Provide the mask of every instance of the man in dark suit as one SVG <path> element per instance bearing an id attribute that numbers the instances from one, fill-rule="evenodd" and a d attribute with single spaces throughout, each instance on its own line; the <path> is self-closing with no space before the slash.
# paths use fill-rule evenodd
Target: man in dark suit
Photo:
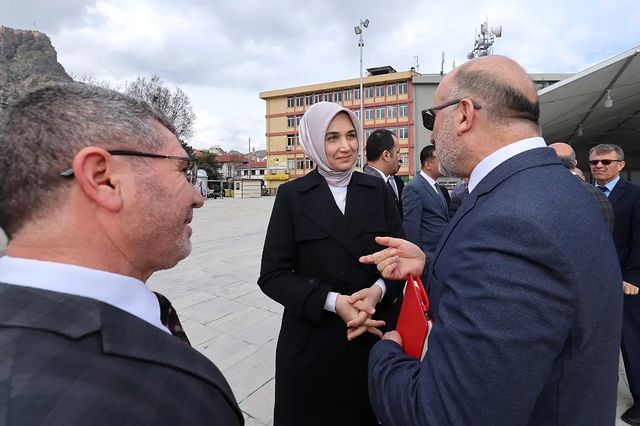
<path id="1" fill-rule="evenodd" d="M 45 87 L 24 95 L 5 115 L 0 125 L 0 226 L 9 238 L 6 255 L 0 259 L 0 371 L 0 388 L 12 390 L 0 395 L 2 425 L 80 424 L 103 425 L 243 425 L 243 418 L 230 388 L 220 371 L 206 358 L 174 336 L 162 322 L 159 300 L 144 284 L 155 271 L 170 268 L 189 254 L 192 211 L 204 204 L 194 185 L 194 162 L 181 147 L 169 123 L 145 103 L 109 90 L 78 83 Z"/>
<path id="2" fill-rule="evenodd" d="M 401 335 L 389 331 L 371 351 L 369 366 L 369 388 L 372 405 L 384 425 L 582 425 L 613 425 L 615 420 L 622 301 L 620 269 L 610 266 L 617 261 L 613 241 L 593 199 L 560 163 L 554 152 L 546 147 L 538 125 L 539 110 L 536 90 L 525 71 L 514 61 L 495 55 L 471 60 L 443 78 L 434 95 L 435 106 L 423 112 L 423 122 L 429 130 L 444 174 L 469 178 L 469 194 L 443 234 L 428 272 L 433 322 L 427 352 L 422 362 L 403 354 Z M 365 263 L 377 263 L 384 277 L 397 278 L 421 272 L 424 255 L 413 243 L 391 238 L 381 238 L 376 241 L 391 247 L 361 259 Z"/>
<path id="3" fill-rule="evenodd" d="M 421 171 L 405 186 L 403 200 L 403 226 L 407 239 L 420 247 L 425 253 L 427 257 L 427 264 L 431 260 L 441 236 L 449 221 L 448 206 L 447 200 L 443 194 L 449 192 L 436 182 L 440 175 L 438 159 L 435 154 L 435 146 L 429 145 L 422 149 L 420 155 Z"/>
<path id="4" fill-rule="evenodd" d="M 402 165 L 402 160 L 400 154 L 399 138 L 391 131 L 386 129 L 377 129 L 371 133 L 367 139 L 366 150 L 367 163 L 363 166 L 363 173 L 372 175 L 383 179 L 391 193 L 397 206 L 401 219 L 403 214 L 402 203 L 402 196 L 404 185 L 404 181 L 396 175 Z"/>
<path id="5" fill-rule="evenodd" d="M 574 176 L 578 177 L 583 184 L 582 186 L 590 193 L 601 212 L 605 221 L 609 228 L 610 232 L 614 232 L 614 212 L 611 204 L 601 190 L 597 189 L 592 185 L 585 182 L 583 177 L 574 173 L 577 165 L 576 154 L 572 147 L 568 144 L 559 142 L 551 144 L 548 146 L 553 149 L 562 163 Z"/>
<path id="6" fill-rule="evenodd" d="M 611 144 L 600 144 L 590 149 L 589 160 L 592 175 L 596 180 L 596 187 L 606 196 L 613 207 L 615 218 L 613 237 L 617 251 L 619 264 L 622 271 L 624 298 L 621 348 L 627 377 L 634 403 L 622 416 L 623 420 L 632 425 L 640 425 L 640 298 L 637 293 L 640 282 L 640 187 L 626 181 L 619 176 L 625 165 L 624 153 L 619 146 Z"/>

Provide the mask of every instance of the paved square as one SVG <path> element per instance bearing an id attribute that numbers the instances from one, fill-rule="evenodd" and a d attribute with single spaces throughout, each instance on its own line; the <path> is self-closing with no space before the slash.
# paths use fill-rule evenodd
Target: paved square
<path id="1" fill-rule="evenodd" d="M 172 269 L 155 274 L 148 283 L 151 288 L 161 292 L 171 300 L 193 345 L 219 367 L 229 382 L 244 414 L 247 426 L 260 426 L 273 424 L 275 346 L 283 308 L 264 295 L 257 285 L 263 243 L 274 197 L 264 197 L 253 199 L 227 199 L 208 200 L 203 208 L 194 211 L 192 255 Z M 632 402 L 621 365 L 619 388 L 617 425 L 624 426 L 619 416 Z M 0 231 L 0 257 L 4 252 L 6 239 Z"/>

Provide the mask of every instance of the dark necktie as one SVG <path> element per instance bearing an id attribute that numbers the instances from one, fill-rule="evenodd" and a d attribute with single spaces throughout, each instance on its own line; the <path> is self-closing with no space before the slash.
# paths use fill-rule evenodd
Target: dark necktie
<path id="1" fill-rule="evenodd" d="M 609 193 L 609 189 L 605 186 L 600 186 L 598 187 L 606 197 L 607 193 L 608 191 Z"/>
<path id="2" fill-rule="evenodd" d="M 434 184 L 434 189 L 439 196 L 439 197 L 441 201 L 446 208 L 447 205 L 446 200 L 443 194 L 440 189 L 438 184 Z"/>
<path id="3" fill-rule="evenodd" d="M 158 300 L 160 308 L 160 317 L 161 323 L 167 327 L 173 336 L 174 336 L 188 345 L 191 346 L 190 342 L 182 327 L 178 316 L 170 301 L 163 295 L 157 292 L 154 292 Z"/>
<path id="4" fill-rule="evenodd" d="M 391 175 L 387 180 L 387 185 L 396 203 L 398 203 L 398 198 L 392 185 L 391 184 L 390 179 L 394 178 Z"/>

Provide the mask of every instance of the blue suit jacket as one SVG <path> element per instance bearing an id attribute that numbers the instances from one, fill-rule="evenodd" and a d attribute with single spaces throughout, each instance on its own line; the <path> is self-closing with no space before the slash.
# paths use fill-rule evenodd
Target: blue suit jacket
<path id="1" fill-rule="evenodd" d="M 615 186 L 608 198 L 613 207 L 615 216 L 613 237 L 615 243 L 624 280 L 637 286 L 640 285 L 640 187 L 631 183 L 627 182 L 621 178 Z"/>
<path id="2" fill-rule="evenodd" d="M 404 188 L 402 201 L 403 209 L 403 227 L 408 240 L 417 245 L 427 254 L 427 262 L 430 262 L 442 234 L 449 221 L 448 207 L 425 178 L 418 173 Z"/>
<path id="3" fill-rule="evenodd" d="M 593 199 L 578 180 L 564 169 L 551 149 L 539 148 L 521 153 L 504 162 L 487 175 L 464 201 L 443 235 L 430 270 L 431 304 L 434 323 L 427 354 L 422 362 L 406 356 L 397 344 L 389 340 L 380 342 L 372 349 L 369 365 L 371 403 L 384 425 L 581 425 L 613 425 L 615 420 L 622 299 L 619 270 L 613 241 Z"/>

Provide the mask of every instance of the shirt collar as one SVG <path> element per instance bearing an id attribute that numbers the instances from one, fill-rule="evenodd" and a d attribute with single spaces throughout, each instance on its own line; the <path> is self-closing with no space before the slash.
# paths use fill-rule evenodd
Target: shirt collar
<path id="1" fill-rule="evenodd" d="M 381 171 L 375 167 L 370 164 L 369 163 L 369 167 L 370 167 L 374 170 L 378 172 L 383 178 L 383 179 L 388 180 L 389 176 L 386 175 Z"/>
<path id="2" fill-rule="evenodd" d="M 491 171 L 510 158 L 525 151 L 536 148 L 545 147 L 547 146 L 543 138 L 541 137 L 533 137 L 514 142 L 501 148 L 491 154 L 478 163 L 471 173 L 468 185 L 469 194 L 471 193 L 481 180 L 488 175 Z"/>
<path id="3" fill-rule="evenodd" d="M 420 175 L 427 180 L 428 183 L 433 187 L 435 186 L 437 182 L 423 171 L 424 170 L 420 170 Z"/>
<path id="4" fill-rule="evenodd" d="M 616 178 L 604 185 L 608 190 L 610 192 L 614 191 L 613 190 L 613 189 L 620 179 L 620 178 L 619 174 Z M 596 187 L 600 187 L 602 185 L 599 185 L 596 181 Z"/>
<path id="5" fill-rule="evenodd" d="M 5 256 L 0 259 L 0 282 L 14 285 L 34 288 L 91 298 L 119 308 L 169 333 L 168 329 L 161 324 L 160 317 L 159 301 L 150 289 L 141 281 L 134 278 L 122 275 L 79 266 L 45 261 Z"/>

